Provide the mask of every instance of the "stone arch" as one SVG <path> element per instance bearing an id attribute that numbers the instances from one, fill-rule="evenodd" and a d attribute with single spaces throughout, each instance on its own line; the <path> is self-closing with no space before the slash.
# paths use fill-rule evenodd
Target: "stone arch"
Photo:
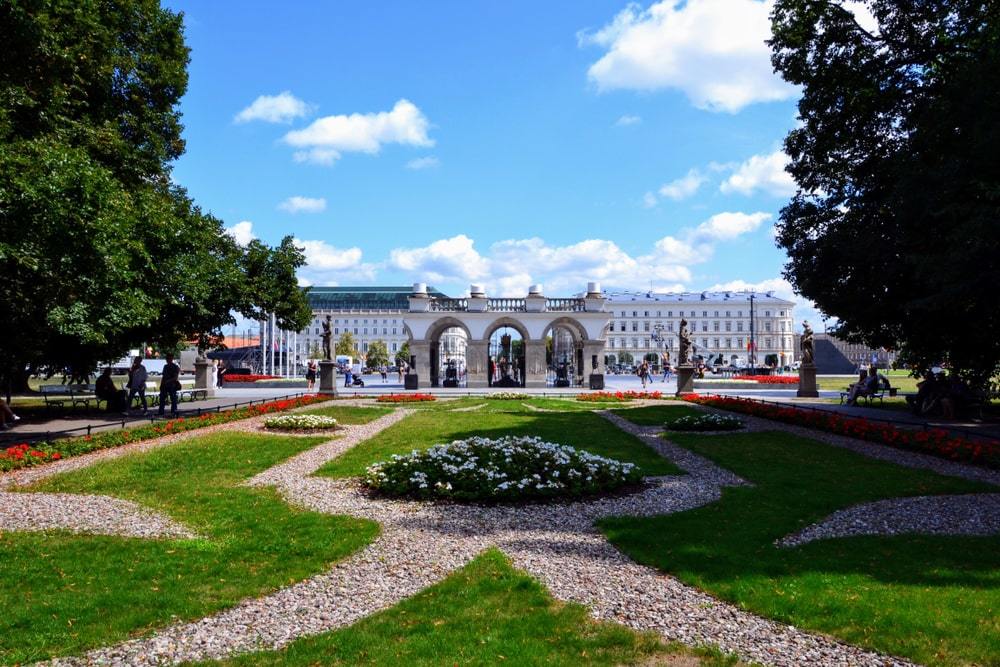
<path id="1" fill-rule="evenodd" d="M 442 380 L 439 376 L 440 366 L 439 352 L 442 334 L 448 330 L 454 328 L 462 330 L 466 335 L 467 342 L 471 342 L 473 337 L 468 325 L 461 319 L 451 316 L 445 316 L 436 320 L 428 329 L 425 337 L 428 347 L 428 363 L 430 384 L 434 387 L 440 386 Z"/>
<path id="2" fill-rule="evenodd" d="M 570 331 L 576 343 L 583 343 L 589 341 L 585 327 L 577 320 L 569 316 L 563 316 L 554 319 L 548 323 L 543 331 L 541 336 L 543 340 L 549 335 L 554 328 L 559 327 L 563 327 Z"/>
<path id="3" fill-rule="evenodd" d="M 483 341 L 488 342 L 493 333 L 501 327 L 508 326 L 517 330 L 525 342 L 532 340 L 525 325 L 519 320 L 515 318 L 507 316 L 502 316 L 490 323 L 484 330 Z"/>

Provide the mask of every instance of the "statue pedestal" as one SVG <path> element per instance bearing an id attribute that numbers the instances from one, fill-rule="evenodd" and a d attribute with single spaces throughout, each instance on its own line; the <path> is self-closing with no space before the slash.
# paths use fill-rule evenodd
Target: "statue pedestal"
<path id="1" fill-rule="evenodd" d="M 592 390 L 604 390 L 605 386 L 605 378 L 604 374 L 591 373 L 589 377 L 589 388 Z"/>
<path id="2" fill-rule="evenodd" d="M 417 390 L 419 387 L 418 374 L 414 373 L 409 373 L 404 376 L 404 389 L 409 390 Z"/>
<path id="3" fill-rule="evenodd" d="M 797 397 L 817 397 L 819 396 L 816 378 L 816 366 L 813 364 L 801 364 L 799 371 L 799 385 L 797 393 Z"/>
<path id="4" fill-rule="evenodd" d="M 206 358 L 200 356 L 194 361 L 195 369 L 195 388 L 201 390 L 205 390 L 207 398 L 213 398 L 215 394 L 217 377 L 215 364 Z"/>
<path id="5" fill-rule="evenodd" d="M 320 374 L 320 378 L 319 393 L 326 394 L 336 395 L 336 363 L 330 360 L 323 360 L 319 362 Z"/>
<path id="6" fill-rule="evenodd" d="M 677 386 L 676 395 L 688 394 L 694 392 L 694 383 L 695 367 L 688 364 L 677 366 L 676 370 L 677 376 Z"/>

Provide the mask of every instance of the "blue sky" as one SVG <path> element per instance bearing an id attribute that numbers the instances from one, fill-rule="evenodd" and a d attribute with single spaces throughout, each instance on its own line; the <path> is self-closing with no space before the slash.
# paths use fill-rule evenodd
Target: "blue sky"
<path id="1" fill-rule="evenodd" d="M 496 295 L 522 295 L 530 283 L 541 282 L 551 296 L 582 290 L 588 278 L 616 288 L 697 290 L 748 285 L 790 294 L 780 276 L 784 254 L 774 246 L 772 226 L 793 188 L 782 168 L 781 140 L 795 122 L 796 92 L 771 73 L 766 45 L 768 3 L 755 0 L 692 0 L 630 6 L 621 0 L 572 3 L 364 2 L 174 2 L 167 5 L 184 13 L 191 58 L 189 89 L 182 102 L 187 150 L 173 174 L 203 208 L 219 216 L 239 239 L 254 236 L 273 244 L 289 233 L 302 243 L 309 261 L 300 278 L 309 284 L 408 284 L 420 279 L 459 295 L 474 281 Z"/>

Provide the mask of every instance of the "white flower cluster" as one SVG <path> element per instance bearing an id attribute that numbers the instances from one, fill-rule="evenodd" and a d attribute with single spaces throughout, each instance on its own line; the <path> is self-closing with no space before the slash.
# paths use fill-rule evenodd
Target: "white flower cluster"
<path id="1" fill-rule="evenodd" d="M 302 414 L 287 414 L 266 419 L 264 423 L 265 427 L 270 429 L 295 430 L 331 429 L 337 427 L 337 420 L 331 417 L 318 415 Z"/>
<path id="2" fill-rule="evenodd" d="M 666 422 L 664 426 L 667 430 L 680 431 L 721 431 L 742 429 L 744 425 L 741 419 L 735 416 L 712 414 L 682 417 Z"/>
<path id="3" fill-rule="evenodd" d="M 529 395 L 525 393 L 509 392 L 498 392 L 496 393 L 489 394 L 485 397 L 489 400 L 524 400 L 529 398 Z"/>
<path id="4" fill-rule="evenodd" d="M 393 455 L 390 460 L 374 464 L 365 471 L 364 483 L 374 490 L 392 495 L 407 495 L 422 498 L 448 498 L 460 500 L 512 500 L 559 496 L 575 496 L 606 491 L 641 481 L 641 473 L 635 465 L 591 454 L 568 446 L 547 442 L 537 437 L 520 437 L 508 436 L 496 439 L 478 437 L 455 441 L 447 445 L 436 445 L 426 450 L 415 450 L 406 456 Z"/>

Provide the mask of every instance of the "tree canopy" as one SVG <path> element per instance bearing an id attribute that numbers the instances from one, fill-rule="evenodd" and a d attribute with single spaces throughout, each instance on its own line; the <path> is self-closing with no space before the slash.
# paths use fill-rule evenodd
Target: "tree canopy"
<path id="1" fill-rule="evenodd" d="M 366 365 L 370 368 L 377 368 L 389 365 L 389 356 L 387 346 L 385 342 L 381 340 L 376 340 L 369 343 L 366 355 Z"/>
<path id="2" fill-rule="evenodd" d="M 0 30 L 6 45 L 0 52 L 0 273 L 5 279 L 0 295 L 0 380 L 23 381 L 25 371 L 44 365 L 88 367 L 144 343 L 171 349 L 184 340 L 197 339 L 204 346 L 233 321 L 233 311 L 253 319 L 274 311 L 281 327 L 298 330 L 312 317 L 294 274 L 304 259 L 289 237 L 273 249 L 255 240 L 244 248 L 225 232 L 222 221 L 202 211 L 170 177 L 172 162 L 184 152 L 178 103 L 187 86 L 188 50 L 184 41 L 181 15 L 162 8 L 155 0 L 100 1 L 12 0 L 0 3 Z"/>
<path id="3" fill-rule="evenodd" d="M 342 334 L 337 339 L 334 348 L 335 355 L 341 355 L 354 357 L 357 352 L 355 339 L 352 333 L 345 328 Z"/>
<path id="4" fill-rule="evenodd" d="M 773 13 L 772 62 L 777 72 L 803 89 L 799 106 L 800 125 L 784 141 L 798 192 L 781 213 L 777 240 L 790 256 L 785 275 L 799 293 L 839 320 L 837 331 L 847 339 L 878 347 L 901 349 L 905 359 L 921 368 L 945 361 L 973 381 L 983 385 L 1000 370 L 1000 302 L 993 290 L 1000 284 L 1000 79 L 1000 5 L 996 1 L 932 0 L 910 3 L 881 0 L 863 2 L 879 25 L 876 30 L 838 2 L 819 0 L 777 0 Z"/>

